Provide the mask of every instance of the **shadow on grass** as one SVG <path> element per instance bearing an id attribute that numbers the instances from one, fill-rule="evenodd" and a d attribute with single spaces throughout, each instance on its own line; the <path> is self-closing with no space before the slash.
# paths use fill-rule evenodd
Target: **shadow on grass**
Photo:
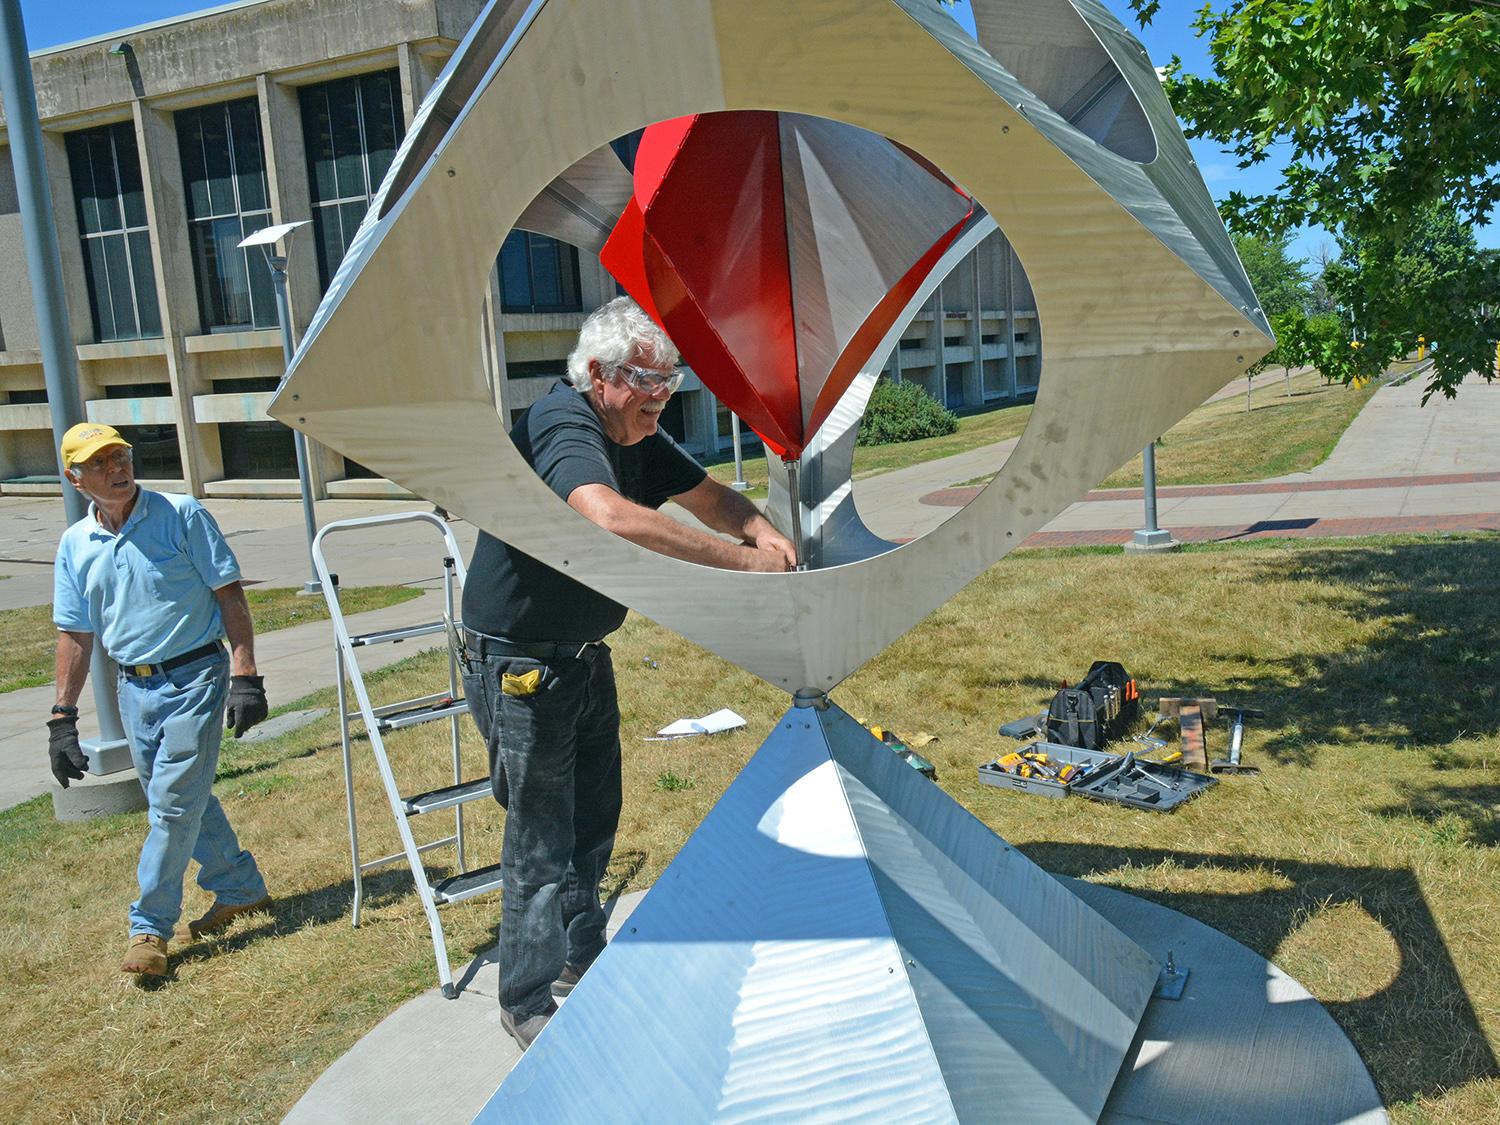
<path id="1" fill-rule="evenodd" d="M 1410 870 L 1296 862 L 1254 856 L 1195 853 L 1156 849 L 1036 842 L 1020 849 L 1049 872 L 1083 878 L 1092 876 L 1210 925 L 1269 959 L 1312 914 L 1347 903 L 1359 907 L 1386 930 L 1399 952 L 1399 968 L 1390 982 L 1359 999 L 1324 1001 L 1325 1007 L 1353 1041 L 1366 1062 L 1386 1104 L 1441 1093 L 1474 1081 L 1500 1076 L 1499 1065 L 1415 875 Z M 1286 881 L 1286 887 L 1247 893 L 1167 892 L 1123 885 L 1113 877 L 1126 868 L 1154 868 L 1166 864 L 1181 870 L 1241 871 L 1258 876 L 1270 868 Z M 1212 974 L 1213 965 L 1188 967 Z"/>
<path id="2" fill-rule="evenodd" d="M 1496 536 L 1360 547 L 1300 548 L 1294 551 L 1258 551 L 1250 557 L 1266 578 L 1308 585 L 1308 604 L 1323 602 L 1356 621 L 1380 621 L 1372 637 L 1335 652 L 1266 656 L 1253 652 L 1221 652 L 1208 662 L 1200 682 L 1142 683 L 1144 711 L 1160 696 L 1210 696 L 1267 712 L 1258 726 L 1271 732 L 1259 751 L 1282 763 L 1311 765 L 1317 743 L 1372 740 L 1436 754 L 1458 738 L 1500 735 L 1500 538 Z M 1011 680 L 1037 689 L 1040 698 L 1061 685 L 1036 676 Z M 1241 670 L 1215 679 L 1216 664 Z M 1224 723 L 1215 724 L 1222 741 Z"/>
<path id="3" fill-rule="evenodd" d="M 353 882 L 345 881 L 326 887 L 276 899 L 268 912 L 249 915 L 238 921 L 225 933 L 187 940 L 172 955 L 172 967 L 245 948 L 259 941 L 286 936 L 306 928 L 350 919 L 353 902 Z M 363 909 L 368 911 L 401 899 L 412 893 L 412 877 L 404 868 L 365 875 Z"/>

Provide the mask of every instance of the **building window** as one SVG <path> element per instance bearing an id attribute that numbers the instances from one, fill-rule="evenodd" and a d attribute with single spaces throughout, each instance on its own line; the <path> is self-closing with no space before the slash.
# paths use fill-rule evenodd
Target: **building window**
<path id="1" fill-rule="evenodd" d="M 261 393 L 278 390 L 281 380 L 280 376 L 253 376 L 216 379 L 212 380 L 213 393 Z"/>
<path id="2" fill-rule="evenodd" d="M 201 321 L 205 331 L 276 327 L 278 322 L 270 274 L 260 249 L 238 250 L 239 241 L 270 224 L 271 216 L 257 100 L 250 98 L 179 112 L 175 115 Z"/>
<path id="3" fill-rule="evenodd" d="M 326 290 L 393 159 L 404 134 L 405 125 L 400 107 L 398 71 L 394 69 L 301 88 L 300 98 L 321 283 Z"/>
<path id="4" fill-rule="evenodd" d="M 132 447 L 132 457 L 137 477 L 147 479 L 180 480 L 184 477 L 176 424 L 159 425 L 122 425 L 116 428 L 120 434 Z"/>
<path id="5" fill-rule="evenodd" d="M 227 479 L 293 479 L 298 477 L 293 432 L 283 424 L 273 421 L 222 423 L 218 427 L 224 474 Z"/>
<path id="6" fill-rule="evenodd" d="M 719 401 L 716 405 L 716 427 L 719 440 L 718 447 L 723 448 L 732 446 L 733 436 L 733 426 L 731 412 L 725 404 Z M 740 428 L 741 448 L 753 447 L 759 448 L 761 441 L 759 435 L 747 425 L 742 423 Z"/>
<path id="7" fill-rule="evenodd" d="M 123 123 L 67 134 L 66 145 L 78 218 L 95 340 L 104 341 L 159 337 L 162 333 L 140 165 L 132 123 Z"/>
<path id="8" fill-rule="evenodd" d="M 171 396 L 171 383 L 163 382 L 141 383 L 113 384 L 103 387 L 105 399 L 115 400 L 164 397 Z"/>
<path id="9" fill-rule="evenodd" d="M 499 260 L 502 294 L 502 311 L 510 313 L 582 312 L 578 253 L 576 247 L 540 234 L 516 230 L 509 234 L 502 245 Z"/>

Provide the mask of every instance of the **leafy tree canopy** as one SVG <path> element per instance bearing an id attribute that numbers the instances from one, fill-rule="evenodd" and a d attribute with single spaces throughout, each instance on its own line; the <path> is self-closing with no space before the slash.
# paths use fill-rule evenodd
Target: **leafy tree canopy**
<path id="1" fill-rule="evenodd" d="M 1489 220 L 1500 200 L 1500 0 L 1230 0 L 1205 4 L 1193 26 L 1207 39 L 1215 75 L 1186 75 L 1175 58 L 1167 69 L 1167 91 L 1190 134 L 1218 140 L 1246 166 L 1285 156 L 1278 190 L 1264 195 L 1230 194 L 1222 208 L 1234 228 L 1274 239 L 1307 222 L 1337 233 L 1346 272 L 1339 277 L 1346 324 L 1366 333 L 1355 352 L 1361 365 L 1379 368 L 1414 345 L 1419 330 L 1442 343 L 1430 388 L 1450 395 L 1469 370 L 1492 371 L 1500 297 L 1492 255 L 1452 241 L 1432 272 L 1422 268 L 1421 251 L 1437 225 L 1466 227 Z M 1128 0 L 1143 25 L 1159 10 L 1159 0 Z"/>
<path id="2" fill-rule="evenodd" d="M 1306 272 L 1307 260 L 1290 258 L 1288 251 L 1290 236 L 1263 237 L 1249 234 L 1234 234 L 1233 241 L 1237 252 L 1267 316 L 1272 318 L 1295 309 L 1305 309 L 1312 297 L 1311 284 Z"/>

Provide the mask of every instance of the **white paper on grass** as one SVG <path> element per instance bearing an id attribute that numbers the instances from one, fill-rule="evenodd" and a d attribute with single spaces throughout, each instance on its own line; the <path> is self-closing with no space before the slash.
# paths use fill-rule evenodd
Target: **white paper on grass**
<path id="1" fill-rule="evenodd" d="M 746 720 L 732 710 L 726 708 L 697 719 L 681 719 L 669 724 L 658 731 L 656 736 L 647 737 L 647 741 L 668 740 L 705 734 L 719 733 L 746 726 Z"/>

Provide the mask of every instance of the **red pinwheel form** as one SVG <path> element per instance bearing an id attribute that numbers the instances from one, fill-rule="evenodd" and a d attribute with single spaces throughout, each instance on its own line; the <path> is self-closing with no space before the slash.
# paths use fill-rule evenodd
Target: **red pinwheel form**
<path id="1" fill-rule="evenodd" d="M 825 119 L 770 111 L 728 111 L 672 119 L 646 128 L 635 159 L 634 192 L 599 255 L 615 279 L 669 334 L 696 375 L 785 460 L 796 459 L 974 210 L 974 201 L 920 156 L 878 135 Z"/>

